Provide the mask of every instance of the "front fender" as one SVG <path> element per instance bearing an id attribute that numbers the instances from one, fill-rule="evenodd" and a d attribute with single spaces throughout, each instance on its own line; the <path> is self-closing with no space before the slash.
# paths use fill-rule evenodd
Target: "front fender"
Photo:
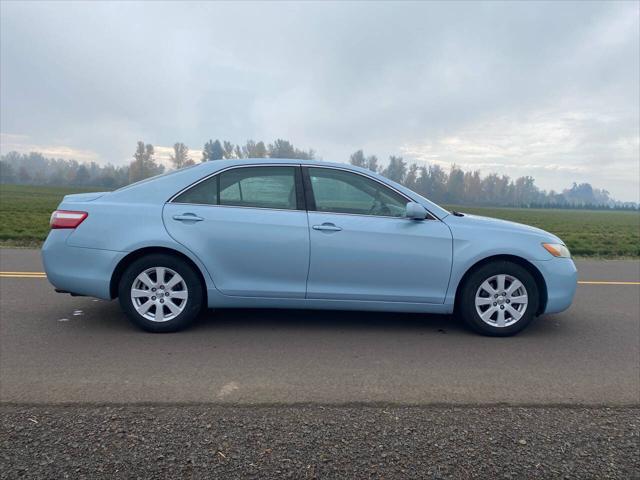
<path id="1" fill-rule="evenodd" d="M 445 300 L 449 304 L 454 304 L 457 290 L 464 275 L 477 264 L 492 257 L 506 256 L 515 257 L 535 266 L 539 262 L 550 261 L 553 257 L 540 245 L 550 239 L 534 232 L 529 232 L 518 230 L 511 230 L 504 228 L 483 228 L 473 224 L 467 225 L 462 222 L 448 222 L 454 236 L 453 247 L 453 263 L 450 281 Z"/>

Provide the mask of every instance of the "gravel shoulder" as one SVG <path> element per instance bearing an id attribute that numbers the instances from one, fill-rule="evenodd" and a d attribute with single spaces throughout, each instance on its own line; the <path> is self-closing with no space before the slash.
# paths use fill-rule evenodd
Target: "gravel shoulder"
<path id="1" fill-rule="evenodd" d="M 297 478 L 431 478 L 435 479 L 510 478 L 516 479 L 535 478 L 640 478 L 640 408 L 494 407 L 302 406 L 272 407 L 236 407 L 216 405 L 130 406 L 22 406 L 0 405 L 0 478 L 90 478 L 94 479 L 143 478 Z"/>

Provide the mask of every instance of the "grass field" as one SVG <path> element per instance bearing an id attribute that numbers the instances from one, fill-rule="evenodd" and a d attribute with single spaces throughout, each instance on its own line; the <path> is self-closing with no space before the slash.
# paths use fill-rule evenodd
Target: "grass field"
<path id="1" fill-rule="evenodd" d="M 455 206 L 455 209 L 463 212 L 514 221 L 531 225 L 550 231 L 564 240 L 575 256 L 594 256 L 611 258 L 622 257 L 640 257 L 640 212 L 585 210 L 523 209 Z M 49 229 L 48 223 L 50 215 L 65 194 L 92 191 L 97 189 L 81 189 L 65 187 L 47 187 L 0 185 L 0 245 L 9 246 L 39 246 L 46 236 Z"/>
<path id="2" fill-rule="evenodd" d="M 51 214 L 56 208 L 65 194 L 93 191 L 98 189 L 83 189 L 67 187 L 50 187 L 15 185 L 0 185 L 0 244 L 7 246 L 39 246 L 45 238 L 49 230 L 49 219 Z"/>

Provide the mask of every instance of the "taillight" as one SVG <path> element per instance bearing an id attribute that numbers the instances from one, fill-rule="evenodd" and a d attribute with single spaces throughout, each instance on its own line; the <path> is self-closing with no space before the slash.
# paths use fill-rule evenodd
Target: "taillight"
<path id="1" fill-rule="evenodd" d="M 50 220 L 50 225 L 51 229 L 72 229 L 77 227 L 87 218 L 88 214 L 87 212 L 77 211 L 57 210 L 52 213 Z"/>

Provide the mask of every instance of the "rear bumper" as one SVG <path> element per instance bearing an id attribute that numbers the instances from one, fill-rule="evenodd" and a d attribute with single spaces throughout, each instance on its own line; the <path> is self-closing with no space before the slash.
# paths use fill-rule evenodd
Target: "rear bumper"
<path id="1" fill-rule="evenodd" d="M 544 278 L 547 288 L 547 301 L 545 309 L 543 313 L 556 313 L 564 311 L 571 305 L 576 291 L 577 283 L 577 270 L 574 263 L 571 259 L 561 258 L 554 258 L 550 260 L 533 262 L 542 274 Z"/>
<path id="2" fill-rule="evenodd" d="M 90 296 L 105 299 L 110 299 L 110 283 L 112 274 L 119 261 L 125 256 L 127 252 L 122 252 L 98 249 L 69 246 L 66 241 L 72 230 L 58 229 L 50 232 L 43 246 L 41 251 L 44 268 L 50 283 L 58 290 L 70 292 L 74 294 Z"/>

